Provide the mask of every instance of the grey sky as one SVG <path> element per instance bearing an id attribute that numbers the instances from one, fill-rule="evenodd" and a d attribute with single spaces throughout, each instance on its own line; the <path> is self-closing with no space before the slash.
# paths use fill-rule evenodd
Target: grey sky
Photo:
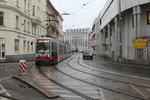
<path id="1" fill-rule="evenodd" d="M 50 0 L 55 8 L 58 10 L 60 14 L 63 13 L 70 13 L 70 15 L 69 16 L 65 16 L 63 15 L 64 22 L 63 23 L 63 30 L 71 28 L 87 28 L 92 27 L 92 25 L 94 18 L 98 16 L 98 15 L 102 9 L 106 1 L 107 0 Z"/>

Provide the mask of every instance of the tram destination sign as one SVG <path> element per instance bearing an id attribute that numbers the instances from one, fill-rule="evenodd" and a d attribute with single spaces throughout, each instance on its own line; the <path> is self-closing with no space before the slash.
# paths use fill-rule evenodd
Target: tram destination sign
<path id="1" fill-rule="evenodd" d="M 46 43 L 50 42 L 50 40 L 38 40 L 38 43 Z"/>

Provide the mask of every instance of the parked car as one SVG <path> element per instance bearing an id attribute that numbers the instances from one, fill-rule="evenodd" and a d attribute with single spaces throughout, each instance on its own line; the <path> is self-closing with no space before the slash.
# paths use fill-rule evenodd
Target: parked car
<path id="1" fill-rule="evenodd" d="M 83 52 L 83 59 L 88 58 L 93 59 L 93 50 L 92 49 L 88 49 L 84 51 Z"/>

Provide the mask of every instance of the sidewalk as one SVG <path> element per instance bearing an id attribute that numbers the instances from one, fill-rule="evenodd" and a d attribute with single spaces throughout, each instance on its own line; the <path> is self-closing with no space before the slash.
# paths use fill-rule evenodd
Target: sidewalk
<path id="1" fill-rule="evenodd" d="M 53 93 L 51 93 L 45 90 L 35 82 L 32 78 L 33 77 L 29 75 L 23 76 L 15 75 L 17 76 L 13 76 L 14 78 L 18 80 L 23 82 L 24 83 L 28 84 L 29 85 L 33 88 L 35 89 L 44 95 L 49 99 L 58 100 L 64 100 L 62 99 L 57 95 L 56 95 Z"/>
<path id="2" fill-rule="evenodd" d="M 124 67 L 130 67 L 137 68 L 141 69 L 150 70 L 150 66 L 149 65 L 145 65 L 131 64 L 117 63 L 110 59 L 106 58 L 105 58 L 94 56 L 96 60 L 101 60 L 103 64 L 104 63 L 111 64 L 112 65 L 116 65 Z"/>
<path id="3" fill-rule="evenodd" d="M 13 78 L 18 80 L 30 86 L 34 89 L 41 93 L 42 94 L 49 99 L 46 100 L 52 99 L 55 100 L 63 100 L 63 99 L 53 93 L 48 92 L 41 87 L 43 86 L 40 86 L 35 82 L 30 70 L 32 70 L 30 69 L 34 66 L 34 62 L 27 62 L 27 74 L 28 75 L 24 76 L 19 75 L 19 70 L 18 72 L 19 68 L 19 64 L 18 62 L 6 63 L 2 62 L 4 63 L 0 63 L 0 81 L 10 80 L 8 79 L 10 78 L 14 77 Z M 3 91 L 0 87 L 0 100 L 1 100 L 1 95 L 3 94 L 2 90 Z M 8 99 L 3 99 L 6 100 Z"/>
<path id="4" fill-rule="evenodd" d="M 4 87 L 0 84 L 0 100 L 11 100 L 6 98 L 5 97 L 11 98 L 11 96 Z"/>
<path id="5" fill-rule="evenodd" d="M 60 97 L 60 96 L 48 91 L 47 91 L 35 81 L 32 75 L 31 70 L 32 67 L 30 67 L 29 69 L 28 67 L 27 73 L 28 74 L 23 76 L 19 75 L 14 75 L 13 78 L 18 79 L 16 80 L 22 81 L 22 82 L 27 84 L 33 88 L 38 91 L 42 94 L 46 96 L 48 99 L 46 100 L 50 99 L 57 100 L 64 100 L 64 99 Z"/>

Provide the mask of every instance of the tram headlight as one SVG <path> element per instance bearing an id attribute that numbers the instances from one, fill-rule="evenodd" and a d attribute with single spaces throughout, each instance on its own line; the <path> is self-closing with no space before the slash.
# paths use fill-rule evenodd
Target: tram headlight
<path id="1" fill-rule="evenodd" d="M 36 55 L 36 57 L 39 57 L 39 55 Z"/>

